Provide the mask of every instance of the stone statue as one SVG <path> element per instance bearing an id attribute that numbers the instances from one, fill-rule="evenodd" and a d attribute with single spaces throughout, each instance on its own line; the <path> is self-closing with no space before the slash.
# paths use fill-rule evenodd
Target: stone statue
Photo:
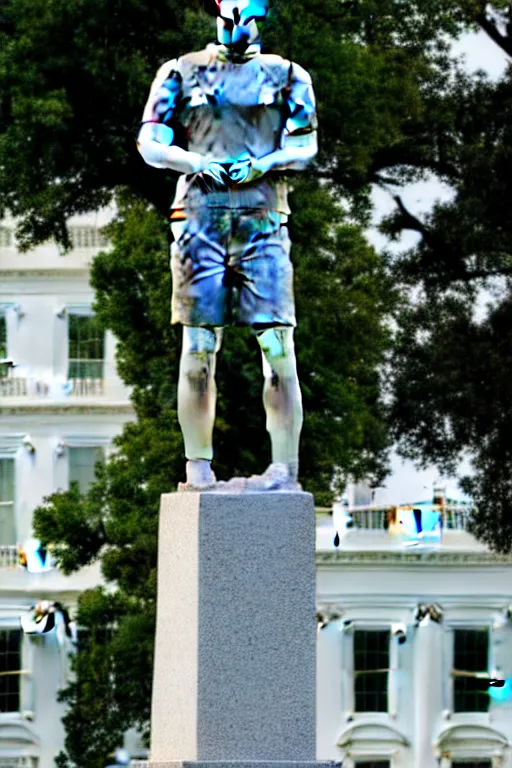
<path id="1" fill-rule="evenodd" d="M 264 384 L 263 398 L 272 450 L 272 462 L 263 475 L 245 479 L 240 490 L 297 490 L 298 486 L 298 454 L 302 417 L 301 395 L 297 375 L 293 336 L 295 321 L 290 243 L 286 223 L 290 213 L 284 172 L 302 170 L 317 152 L 315 100 L 310 77 L 302 67 L 275 55 L 262 54 L 257 23 L 268 14 L 268 0 L 211 0 L 211 12 L 217 16 L 218 43 L 161 65 L 152 86 L 138 139 L 139 150 L 149 166 L 181 172 L 171 212 L 172 243 L 171 260 L 173 283 L 172 322 L 183 324 L 183 343 L 178 390 L 178 412 L 187 458 L 187 481 L 180 490 L 206 490 L 220 487 L 211 468 L 216 397 L 215 374 L 216 355 L 221 346 L 224 325 L 250 325 L 262 349 Z"/>

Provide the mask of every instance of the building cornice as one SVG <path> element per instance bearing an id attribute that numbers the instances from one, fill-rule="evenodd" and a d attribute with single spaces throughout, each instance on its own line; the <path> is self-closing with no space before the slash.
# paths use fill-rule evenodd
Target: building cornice
<path id="1" fill-rule="evenodd" d="M 79 403 L 67 401 L 68 402 L 50 403 L 46 403 L 36 402 L 12 405 L 4 405 L 0 403 L 0 414 L 7 414 L 11 416 L 40 414 L 45 415 L 66 415 L 71 413 L 75 415 L 110 415 L 114 414 L 131 415 L 136 414 L 133 406 L 129 401 L 125 402 Z"/>
<path id="2" fill-rule="evenodd" d="M 58 279 L 81 278 L 89 279 L 91 269 L 82 265 L 77 266 L 71 266 L 65 269 L 61 268 L 33 269 L 32 268 L 11 270 L 12 269 L 0 269 L 0 273 L 3 280 L 8 280 L 12 281 L 21 279 L 25 280 L 29 279 L 36 280 Z"/>
<path id="3" fill-rule="evenodd" d="M 363 566 L 368 567 L 392 566 L 405 567 L 418 564 L 423 567 L 456 566 L 454 567 L 467 566 L 501 567 L 512 564 L 512 555 L 499 555 L 486 551 L 456 551 L 444 550 L 419 552 L 374 550 L 370 551 L 358 550 L 338 550 L 334 551 L 316 551 L 316 563 L 318 567 Z"/>

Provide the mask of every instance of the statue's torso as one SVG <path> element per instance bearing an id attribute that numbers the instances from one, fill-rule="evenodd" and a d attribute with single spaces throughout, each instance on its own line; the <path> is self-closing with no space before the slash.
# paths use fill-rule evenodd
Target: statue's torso
<path id="1" fill-rule="evenodd" d="M 222 61 L 210 54 L 208 49 L 200 54 L 192 54 L 179 60 L 180 68 L 183 79 L 182 90 L 183 108 L 179 109 L 180 119 L 186 129 L 190 150 L 204 154 L 211 153 L 217 157 L 236 157 L 245 152 L 259 158 L 279 148 L 284 121 L 283 91 L 287 83 L 289 64 L 279 57 L 259 55 L 242 64 L 234 64 Z"/>
<path id="2" fill-rule="evenodd" d="M 181 91 L 173 117 L 183 127 L 188 150 L 220 159 L 235 159 L 244 153 L 260 158 L 280 148 L 286 113 L 284 94 L 288 82 L 290 63 L 278 56 L 259 54 L 241 64 L 224 61 L 216 55 L 216 47 L 212 46 L 203 51 L 187 55 L 177 60 L 177 71 L 181 79 Z M 229 191 L 212 182 L 206 192 L 203 185 L 188 177 L 180 177 L 173 209 L 200 205 L 248 208 L 269 208 L 289 214 L 286 198 L 286 183 L 276 175 L 270 175 L 258 182 Z"/>

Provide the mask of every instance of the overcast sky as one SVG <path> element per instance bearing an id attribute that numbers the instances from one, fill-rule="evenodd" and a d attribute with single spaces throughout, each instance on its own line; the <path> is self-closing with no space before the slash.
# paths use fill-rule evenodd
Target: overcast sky
<path id="1" fill-rule="evenodd" d="M 392 461 L 392 474 L 385 482 L 385 487 L 376 491 L 375 503 L 398 504 L 429 498 L 435 485 L 445 486 L 451 496 L 463 497 L 454 478 L 442 478 L 434 467 L 419 472 L 411 462 L 404 462 L 393 454 Z M 505 53 L 482 32 L 464 36 L 453 48 L 454 56 L 464 56 L 466 69 L 471 72 L 483 69 L 492 78 L 499 78 L 506 66 L 507 60 Z M 450 188 L 431 178 L 431 180 L 413 184 L 401 191 L 400 193 L 408 209 L 420 216 L 430 210 L 436 200 L 449 200 L 451 195 Z M 381 218 L 393 210 L 394 204 L 389 193 L 376 188 L 373 195 L 376 206 L 374 221 L 375 226 Z M 369 233 L 370 240 L 379 248 L 389 245 L 384 237 L 373 227 Z M 414 244 L 416 237 L 415 233 L 407 233 L 396 247 L 400 250 Z M 470 471 L 469 464 L 463 464 L 461 471 Z"/>

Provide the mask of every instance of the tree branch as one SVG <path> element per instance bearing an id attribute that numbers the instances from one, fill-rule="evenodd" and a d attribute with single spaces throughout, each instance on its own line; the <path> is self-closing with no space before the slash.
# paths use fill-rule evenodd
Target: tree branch
<path id="1" fill-rule="evenodd" d="M 399 195 L 393 195 L 393 198 L 398 207 L 402 217 L 399 223 L 402 229 L 405 229 L 415 231 L 421 234 L 427 241 L 431 236 L 430 230 L 426 227 L 424 223 L 411 213 L 406 207 L 402 199 Z"/>
<path id="2" fill-rule="evenodd" d="M 499 47 L 508 55 L 512 57 L 512 41 L 510 37 L 501 33 L 493 21 L 486 16 L 485 13 L 477 14 L 476 20 L 478 24 Z"/>

